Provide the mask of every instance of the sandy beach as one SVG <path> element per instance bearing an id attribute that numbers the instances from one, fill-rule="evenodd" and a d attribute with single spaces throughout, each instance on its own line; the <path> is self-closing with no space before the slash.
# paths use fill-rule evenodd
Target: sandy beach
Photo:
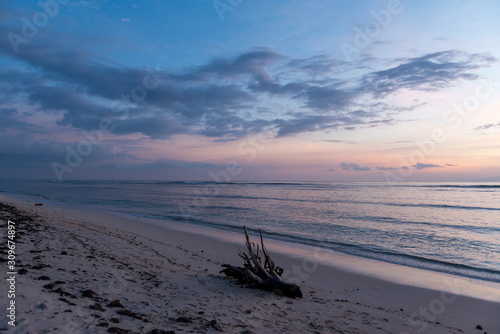
<path id="1" fill-rule="evenodd" d="M 16 225 L 15 326 L 11 326 L 6 308 L 10 300 L 3 288 L 0 330 L 10 333 L 229 333 L 494 333 L 500 333 L 500 293 L 497 285 L 482 285 L 452 276 L 327 253 L 288 248 L 277 242 L 268 241 L 268 247 L 275 262 L 285 269 L 287 279 L 300 285 L 304 296 L 301 300 L 281 297 L 265 291 L 243 288 L 219 273 L 222 264 L 243 265 L 237 249 L 243 250 L 243 233 L 239 238 L 228 233 L 218 239 L 215 232 L 191 226 L 184 229 L 173 223 L 159 222 L 104 213 L 47 206 L 1 197 L 0 218 L 2 229 L 2 257 L 4 279 L 7 275 L 6 231 L 8 219 Z"/>

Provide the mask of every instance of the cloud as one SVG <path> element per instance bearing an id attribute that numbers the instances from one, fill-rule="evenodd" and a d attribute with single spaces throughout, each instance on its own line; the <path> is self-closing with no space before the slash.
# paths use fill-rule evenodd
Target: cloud
<path id="1" fill-rule="evenodd" d="M 334 71 L 341 71 L 346 63 L 342 61 L 330 58 L 326 55 L 317 55 L 309 58 L 301 59 L 293 59 L 288 62 L 287 67 L 289 68 L 293 68 L 297 71 L 301 71 L 308 74 L 312 76 L 321 76 L 325 74 Z"/>
<path id="2" fill-rule="evenodd" d="M 321 142 L 338 143 L 345 143 L 353 145 L 359 144 L 357 142 L 350 140 L 342 140 L 330 139 L 328 140 L 318 140 Z"/>
<path id="3" fill-rule="evenodd" d="M 333 172 L 336 170 L 334 168 L 331 168 L 327 169 L 327 171 Z"/>
<path id="4" fill-rule="evenodd" d="M 332 115 L 319 115 L 317 114 L 309 115 L 305 113 L 295 113 L 291 119 L 280 119 L 280 124 L 278 134 L 280 136 L 285 136 L 305 132 L 311 132 L 332 129 L 337 129 L 345 125 L 346 120 L 348 123 L 350 119 Z"/>
<path id="5" fill-rule="evenodd" d="M 446 164 L 442 166 L 441 165 L 433 164 L 418 163 L 410 167 L 420 170 L 428 168 L 439 168 L 446 167 L 457 166 L 459 165 L 451 164 Z M 391 167 L 380 166 L 374 168 L 381 171 L 408 170 L 410 168 L 406 166 L 396 167 Z"/>
<path id="6" fill-rule="evenodd" d="M 409 168 L 405 166 L 399 167 L 390 167 L 380 166 L 375 168 L 378 170 L 385 171 L 402 170 L 400 169 L 404 170 L 408 170 Z"/>
<path id="7" fill-rule="evenodd" d="M 435 164 L 428 164 L 422 163 L 418 163 L 412 166 L 418 170 L 430 168 L 439 168 L 443 167 L 443 166 Z"/>
<path id="8" fill-rule="evenodd" d="M 316 131 L 353 130 L 362 127 L 376 127 L 396 123 L 394 115 L 405 110 L 401 107 L 370 99 L 395 92 L 400 89 L 438 89 L 451 85 L 458 80 L 478 78 L 473 71 L 496 60 L 484 54 L 471 54 L 451 50 L 395 61 L 399 64 L 388 69 L 359 74 L 359 68 L 321 54 L 303 59 L 292 59 L 267 48 L 255 48 L 230 57 L 219 57 L 197 66 L 167 70 L 129 67 L 99 57 L 81 49 L 67 49 L 54 38 L 48 40 L 41 34 L 20 52 L 15 55 L 7 38 L 0 39 L 0 57 L 7 57 L 23 66 L 17 66 L 0 76 L 0 88 L 6 87 L 0 94 L 0 108 L 10 101 L 22 102 L 29 108 L 35 108 L 39 115 L 59 115 L 58 126 L 87 130 L 97 129 L 100 119 L 109 118 L 113 122 L 115 135 L 141 134 L 153 139 L 167 139 L 176 134 L 200 135 L 219 141 L 235 140 L 252 134 L 273 130 L 277 136 L 289 136 Z M 267 101 L 283 100 L 286 107 L 277 109 Z M 4 36 L 11 29 L 0 24 L 0 35 Z M 272 113 L 261 113 L 268 109 Z"/>
<path id="9" fill-rule="evenodd" d="M 356 96 L 356 93 L 351 91 L 333 86 L 314 86 L 303 89 L 305 90 L 296 96 L 306 98 L 306 106 L 313 109 L 326 111 L 329 110 L 334 110 L 338 111 L 343 110 L 353 104 L 353 100 Z"/>
<path id="10" fill-rule="evenodd" d="M 1 117 L 0 127 L 3 131 L 7 131 L 8 129 L 27 130 L 30 126 L 25 122 L 20 119 L 20 115 L 17 110 L 18 109 L 12 108 L 0 108 L 0 119 Z"/>
<path id="11" fill-rule="evenodd" d="M 69 150 L 76 150 L 76 143 L 69 143 L 53 140 L 40 140 L 31 133 L 26 133 L 8 134 L 2 133 L 0 136 L 0 167 L 4 177 L 25 178 L 55 178 L 55 174 L 51 165 L 54 161 L 65 165 Z M 99 164 L 115 161 L 123 161 L 123 159 L 134 159 L 129 153 L 108 148 L 103 145 L 93 145 L 91 154 L 81 157 L 81 163 L 76 167 L 72 173 L 64 174 L 65 178 L 72 177 L 76 174 L 87 171 Z"/>
<path id="12" fill-rule="evenodd" d="M 349 163 L 341 162 L 340 165 L 341 166 L 343 170 L 362 171 L 371 171 L 371 168 L 367 166 L 363 167 L 362 167 L 357 164 L 353 163 Z"/>
<path id="13" fill-rule="evenodd" d="M 287 57 L 266 48 L 258 48 L 251 51 L 245 52 L 231 59 L 218 58 L 211 61 L 208 64 L 191 68 L 181 74 L 175 76 L 180 80 L 207 80 L 211 78 L 224 79 L 232 79 L 240 77 L 241 75 L 248 76 L 257 81 L 268 82 L 273 79 L 267 69 L 270 66 Z"/>
<path id="14" fill-rule="evenodd" d="M 478 78 L 477 74 L 471 72 L 497 61 L 497 59 L 487 54 L 471 54 L 454 50 L 447 51 L 437 52 L 414 58 L 407 59 L 402 63 L 390 69 L 378 71 L 366 75 L 363 79 L 362 89 L 377 96 L 382 96 L 394 92 L 403 88 L 413 90 L 427 91 L 445 88 L 450 86 L 458 80 L 473 80 Z"/>
<path id="15" fill-rule="evenodd" d="M 498 128 L 500 127 L 500 122 L 498 123 L 491 123 L 476 127 L 474 130 L 479 131 L 483 131 L 491 129 Z"/>

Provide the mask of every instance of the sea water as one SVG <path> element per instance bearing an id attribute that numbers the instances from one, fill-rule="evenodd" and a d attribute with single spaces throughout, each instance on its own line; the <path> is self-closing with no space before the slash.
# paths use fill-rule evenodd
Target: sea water
<path id="1" fill-rule="evenodd" d="M 146 181 L 70 181 L 61 183 L 37 181 L 0 181 L 0 190 L 8 196 L 72 207 L 122 213 L 166 221 L 171 220 L 240 232 L 243 224 L 254 232 L 261 228 L 266 238 L 325 248 L 352 255 L 493 282 L 500 282 L 500 183 L 398 183 L 394 185 L 382 183 L 330 182 L 258 182 L 224 183 Z"/>

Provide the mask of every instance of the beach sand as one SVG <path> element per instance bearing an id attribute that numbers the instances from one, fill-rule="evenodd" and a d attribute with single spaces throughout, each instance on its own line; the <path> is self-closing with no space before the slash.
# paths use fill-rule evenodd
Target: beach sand
<path id="1" fill-rule="evenodd" d="M 14 333 L 269 333 L 500 333 L 500 292 L 497 285 L 485 286 L 452 276 L 317 251 L 289 248 L 278 242 L 269 241 L 267 245 L 275 262 L 286 270 L 288 280 L 300 283 L 304 299 L 291 299 L 260 290 L 242 288 L 219 272 L 223 263 L 243 265 L 237 254 L 239 248 L 244 251 L 243 235 L 218 238 L 214 231 L 191 226 L 183 230 L 178 223 L 161 222 L 167 228 L 159 227 L 159 222 L 104 213 L 47 206 L 1 197 L 0 220 L 2 227 L 2 266 L 6 267 L 6 243 L 7 219 L 16 223 L 16 252 L 17 270 L 15 290 L 16 327 L 9 326 L 7 316 L 7 287 L 2 283 L 2 314 L 0 330 Z"/>

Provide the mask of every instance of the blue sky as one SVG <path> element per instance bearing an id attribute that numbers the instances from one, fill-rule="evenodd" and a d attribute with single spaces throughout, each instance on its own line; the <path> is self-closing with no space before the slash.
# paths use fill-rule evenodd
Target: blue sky
<path id="1" fill-rule="evenodd" d="M 55 1 L 0 1 L 0 87 L 1 140 L 0 149 L 0 170 L 4 178 L 67 179 L 97 179 L 120 178 L 143 179 L 206 180 L 236 164 L 240 167 L 231 180 L 463 181 L 493 179 L 499 176 L 500 100 L 500 42 L 500 3 L 493 1 L 228 1 Z"/>

